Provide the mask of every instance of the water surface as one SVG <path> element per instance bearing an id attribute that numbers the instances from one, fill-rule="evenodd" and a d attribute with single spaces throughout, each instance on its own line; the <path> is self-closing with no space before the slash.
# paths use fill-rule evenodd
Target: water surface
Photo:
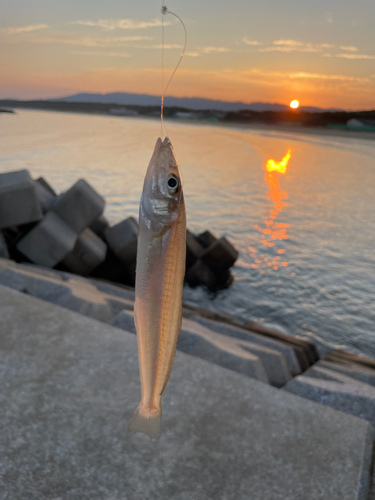
<path id="1" fill-rule="evenodd" d="M 202 288 L 184 290 L 184 301 L 215 311 L 227 313 L 241 321 L 255 321 L 291 335 L 314 336 L 332 344 L 375 357 L 375 203 L 375 141 L 219 126 L 199 125 L 170 121 L 165 125 L 175 149 L 183 177 L 189 228 L 196 233 L 208 229 L 218 235 L 226 235 L 240 251 L 240 257 L 233 268 L 234 280 L 232 287 L 214 294 Z M 105 197 L 107 204 L 105 214 L 112 224 L 137 213 L 144 175 L 161 127 L 157 120 L 58 113 L 20 110 L 16 115 L 0 115 L 0 172 L 28 168 L 34 177 L 44 176 L 58 192 L 67 189 L 82 176 Z M 265 168 L 271 158 L 276 166 L 284 160 L 285 172 Z"/>

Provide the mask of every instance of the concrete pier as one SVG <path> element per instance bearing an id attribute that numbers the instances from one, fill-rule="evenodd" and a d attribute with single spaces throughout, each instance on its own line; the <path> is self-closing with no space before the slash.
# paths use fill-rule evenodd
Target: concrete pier
<path id="1" fill-rule="evenodd" d="M 35 500 L 60 499 L 209 500 L 215 498 L 233 500 L 367 500 L 369 495 L 374 429 L 367 421 L 299 397 L 187 354 L 178 353 L 164 399 L 163 436 L 157 444 L 144 435 L 127 433 L 127 421 L 138 403 L 140 394 L 136 339 L 134 335 L 26 294 L 0 286 L 0 315 L 1 319 L 0 352 L 1 381 L 0 390 L 0 499 Z"/>

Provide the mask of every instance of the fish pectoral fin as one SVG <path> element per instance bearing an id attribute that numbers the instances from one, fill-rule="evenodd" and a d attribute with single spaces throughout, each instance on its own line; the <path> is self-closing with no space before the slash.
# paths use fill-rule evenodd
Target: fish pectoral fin
<path id="1" fill-rule="evenodd" d="M 161 420 L 162 414 L 161 401 L 159 407 L 155 408 L 145 407 L 140 403 L 137 409 L 134 413 L 129 423 L 128 428 L 129 432 L 141 432 L 149 436 L 152 440 L 156 441 L 160 438 L 161 432 Z"/>

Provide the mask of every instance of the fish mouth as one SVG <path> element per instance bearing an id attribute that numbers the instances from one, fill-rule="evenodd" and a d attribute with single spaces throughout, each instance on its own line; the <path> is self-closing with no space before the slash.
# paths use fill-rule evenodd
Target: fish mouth
<path id="1" fill-rule="evenodd" d="M 157 147 L 158 149 L 156 153 L 156 163 L 159 167 L 159 168 L 163 165 L 162 169 L 168 168 L 176 168 L 178 165 L 174 152 L 172 144 L 168 136 L 162 141 L 160 137 L 157 142 Z"/>
<path id="2" fill-rule="evenodd" d="M 167 148 L 170 148 L 173 152 L 173 148 L 170 140 L 169 137 L 166 136 L 162 141 L 160 137 L 158 140 L 159 141 L 160 139 L 159 152 Z"/>

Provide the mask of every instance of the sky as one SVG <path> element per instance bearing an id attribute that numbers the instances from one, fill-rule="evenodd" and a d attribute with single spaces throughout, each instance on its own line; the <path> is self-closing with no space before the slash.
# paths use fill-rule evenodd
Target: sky
<path id="1" fill-rule="evenodd" d="M 375 109 L 375 37 L 374 32 L 375 0 L 264 0 L 260 1 L 238 0 L 165 0 L 166 7 L 184 20 L 188 35 L 186 53 L 167 93 L 179 97 L 200 97 L 227 101 L 288 103 L 297 98 L 302 105 L 352 110 Z M 82 92 L 106 93 L 111 92 L 145 93 L 156 95 L 161 93 L 162 37 L 162 0 L 0 0 L 0 98 L 34 99 L 59 97 Z M 165 47 L 164 60 L 166 80 L 171 73 L 180 56 L 184 40 L 183 28 L 176 18 L 168 14 L 164 18 Z"/>

